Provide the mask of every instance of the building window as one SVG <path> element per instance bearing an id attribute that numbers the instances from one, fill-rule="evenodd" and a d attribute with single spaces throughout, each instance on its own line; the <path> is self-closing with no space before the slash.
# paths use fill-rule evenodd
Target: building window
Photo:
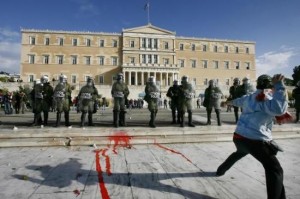
<path id="1" fill-rule="evenodd" d="M 218 52 L 218 47 L 216 46 L 214 46 L 214 52 Z"/>
<path id="2" fill-rule="evenodd" d="M 104 77 L 105 76 L 101 75 L 99 77 L 99 82 L 100 84 L 104 84 Z"/>
<path id="3" fill-rule="evenodd" d="M 86 65 L 90 65 L 91 63 L 91 57 L 89 56 L 85 56 L 86 61 Z"/>
<path id="4" fill-rule="evenodd" d="M 63 64 L 63 55 L 58 55 L 57 58 L 57 63 L 59 64 Z"/>
<path id="5" fill-rule="evenodd" d="M 76 84 L 77 82 L 77 76 L 75 75 L 71 75 L 71 82 L 72 84 Z"/>
<path id="6" fill-rule="evenodd" d="M 90 47 L 91 45 L 91 39 L 86 39 L 86 46 Z"/>
<path id="7" fill-rule="evenodd" d="M 192 44 L 191 49 L 193 51 L 195 51 L 196 47 L 195 48 L 195 44 Z"/>
<path id="8" fill-rule="evenodd" d="M 146 48 L 146 38 L 142 38 L 142 48 Z"/>
<path id="9" fill-rule="evenodd" d="M 130 57 L 129 60 L 130 58 L 130 63 L 134 64 L 135 62 L 135 57 Z"/>
<path id="10" fill-rule="evenodd" d="M 235 49 L 236 54 L 237 53 L 239 53 L 239 48 L 237 46 Z"/>
<path id="11" fill-rule="evenodd" d="M 43 58 L 43 63 L 45 64 L 49 64 L 49 55 L 44 55 Z"/>
<path id="12" fill-rule="evenodd" d="M 180 44 L 180 50 L 183 51 L 184 49 L 184 44 Z"/>
<path id="13" fill-rule="evenodd" d="M 227 53 L 228 53 L 228 46 L 225 46 L 224 48 L 224 52 Z"/>
<path id="14" fill-rule="evenodd" d="M 148 48 L 152 48 L 152 39 L 148 39 Z"/>
<path id="15" fill-rule="evenodd" d="M 112 46 L 115 47 L 117 47 L 118 43 L 117 40 L 113 40 L 112 42 Z"/>
<path id="16" fill-rule="evenodd" d="M 226 79 L 225 82 L 225 83 L 228 87 L 230 84 L 230 79 Z"/>
<path id="17" fill-rule="evenodd" d="M 245 68 L 248 70 L 250 70 L 250 63 L 249 62 L 245 62 Z"/>
<path id="18" fill-rule="evenodd" d="M 148 63 L 152 63 L 152 55 L 148 55 Z"/>
<path id="19" fill-rule="evenodd" d="M 135 47 L 135 43 L 132 39 L 130 42 L 130 47 L 133 48 Z"/>
<path id="20" fill-rule="evenodd" d="M 213 61 L 213 67 L 216 69 L 218 69 L 218 61 Z"/>
<path id="21" fill-rule="evenodd" d="M 192 68 L 196 68 L 196 60 L 191 60 L 191 66 Z"/>
<path id="22" fill-rule="evenodd" d="M 249 49 L 250 48 L 246 47 L 246 54 L 249 54 Z"/>
<path id="23" fill-rule="evenodd" d="M 178 62 L 179 66 L 183 68 L 184 66 L 184 60 L 183 59 L 179 59 Z"/>
<path id="24" fill-rule="evenodd" d="M 234 62 L 235 64 L 235 68 L 238 69 L 240 68 L 239 63 L 240 62 Z"/>
<path id="25" fill-rule="evenodd" d="M 60 46 L 63 46 L 64 44 L 64 39 L 62 38 L 57 39 L 60 41 L 58 41 Z"/>
<path id="26" fill-rule="evenodd" d="M 154 55 L 154 63 L 157 64 L 158 62 L 158 55 Z"/>
<path id="27" fill-rule="evenodd" d="M 29 82 L 33 82 L 34 80 L 34 75 L 29 75 L 28 80 Z"/>
<path id="28" fill-rule="evenodd" d="M 208 62 L 207 60 L 203 60 L 202 63 L 203 68 L 207 68 Z"/>
<path id="29" fill-rule="evenodd" d="M 77 56 L 73 55 L 71 55 L 71 60 L 73 65 L 76 65 L 77 63 Z"/>
<path id="30" fill-rule="evenodd" d="M 31 36 L 30 35 L 29 40 L 30 45 L 35 45 L 35 37 Z"/>
<path id="31" fill-rule="evenodd" d="M 158 47 L 158 39 L 154 39 L 154 49 L 157 49 Z"/>
<path id="32" fill-rule="evenodd" d="M 146 55 L 144 53 L 142 56 L 142 63 L 144 63 L 145 65 L 146 61 Z"/>
<path id="33" fill-rule="evenodd" d="M 225 69 L 229 69 L 229 61 L 224 61 L 224 67 Z"/>
<path id="34" fill-rule="evenodd" d="M 208 79 L 206 77 L 204 80 L 204 85 L 208 85 Z"/>
<path id="35" fill-rule="evenodd" d="M 45 38 L 45 45 L 49 45 L 50 43 L 50 38 Z"/>
<path id="36" fill-rule="evenodd" d="M 203 45 L 203 51 L 206 52 L 207 50 L 207 45 Z"/>
<path id="37" fill-rule="evenodd" d="M 99 65 L 104 65 L 104 63 L 105 57 L 103 56 L 99 56 Z"/>
<path id="38" fill-rule="evenodd" d="M 35 55 L 28 55 L 29 60 L 29 64 L 34 64 L 35 62 Z"/>
<path id="39" fill-rule="evenodd" d="M 104 47 L 104 40 L 100 40 L 99 42 L 99 46 L 102 47 Z"/>
<path id="40" fill-rule="evenodd" d="M 195 79 L 194 77 L 192 81 L 194 85 L 197 85 L 196 77 Z"/>
<path id="41" fill-rule="evenodd" d="M 168 42 L 164 42 L 164 49 L 169 49 L 169 43 Z"/>
<path id="42" fill-rule="evenodd" d="M 72 41 L 72 45 L 75 46 L 77 46 L 77 39 L 73 39 Z"/>
<path id="43" fill-rule="evenodd" d="M 113 57 L 111 58 L 112 60 L 112 64 L 113 66 L 117 66 L 117 57 Z"/>
<path id="44" fill-rule="evenodd" d="M 164 65 L 170 64 L 169 63 L 169 59 L 167 58 L 163 58 L 163 61 Z"/>

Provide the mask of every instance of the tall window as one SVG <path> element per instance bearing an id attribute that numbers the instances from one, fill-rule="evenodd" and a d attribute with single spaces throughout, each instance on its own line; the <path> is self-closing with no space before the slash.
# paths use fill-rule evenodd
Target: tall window
<path id="1" fill-rule="evenodd" d="M 225 82 L 227 83 L 225 83 L 228 87 L 230 84 L 230 79 L 226 79 Z"/>
<path id="2" fill-rule="evenodd" d="M 194 78 L 192 79 L 194 80 L 192 80 L 195 86 L 196 84 L 197 86 L 197 81 L 196 80 L 198 79 Z"/>
<path id="3" fill-rule="evenodd" d="M 144 63 L 145 65 L 146 61 L 146 55 L 144 53 L 142 56 L 142 63 Z"/>
<path id="4" fill-rule="evenodd" d="M 227 53 L 228 53 L 228 46 L 225 46 L 224 48 L 224 52 Z"/>
<path id="5" fill-rule="evenodd" d="M 142 48 L 146 48 L 146 38 L 142 38 Z"/>
<path id="6" fill-rule="evenodd" d="M 77 46 L 77 39 L 75 37 L 72 41 L 72 44 L 73 46 Z"/>
<path id="7" fill-rule="evenodd" d="M 183 68 L 184 66 L 184 60 L 183 59 L 179 59 L 178 62 L 179 62 L 179 66 Z"/>
<path id="8" fill-rule="evenodd" d="M 87 47 L 91 46 L 91 39 L 86 39 L 86 46 L 89 46 Z"/>
<path id="9" fill-rule="evenodd" d="M 192 68 L 196 68 L 196 60 L 191 60 L 191 66 Z"/>
<path id="10" fill-rule="evenodd" d="M 130 58 L 130 63 L 134 64 L 135 62 L 135 57 L 130 57 L 129 60 Z"/>
<path id="11" fill-rule="evenodd" d="M 218 69 L 218 61 L 213 61 L 213 67 L 216 69 Z"/>
<path id="12" fill-rule="evenodd" d="M 245 62 L 245 68 L 248 70 L 250 70 L 250 63 L 249 62 Z"/>
<path id="13" fill-rule="evenodd" d="M 29 63 L 30 64 L 34 64 L 35 62 L 35 55 L 28 55 Z"/>
<path id="14" fill-rule="evenodd" d="M 169 59 L 167 58 L 163 58 L 163 62 L 165 65 L 169 64 Z"/>
<path id="15" fill-rule="evenodd" d="M 49 55 L 44 55 L 43 58 L 43 63 L 45 64 L 49 64 Z"/>
<path id="16" fill-rule="evenodd" d="M 203 51 L 206 52 L 207 50 L 207 45 L 203 45 Z"/>
<path id="17" fill-rule="evenodd" d="M 131 40 L 130 43 L 130 47 L 133 48 L 135 47 L 135 43 L 134 40 Z"/>
<path id="18" fill-rule="evenodd" d="M 63 64 L 63 55 L 58 55 L 57 58 L 57 63 L 59 64 Z"/>
<path id="19" fill-rule="evenodd" d="M 157 64 L 158 62 L 158 55 L 154 55 L 154 63 Z"/>
<path id="20" fill-rule="evenodd" d="M 105 57 L 104 56 L 100 56 L 99 59 L 99 65 L 104 65 L 104 59 Z"/>
<path id="21" fill-rule="evenodd" d="M 90 65 L 91 63 L 91 57 L 89 56 L 85 56 L 86 61 L 86 65 Z"/>
<path id="22" fill-rule="evenodd" d="M 168 42 L 164 42 L 164 49 L 169 49 L 169 43 Z"/>
<path id="23" fill-rule="evenodd" d="M 75 55 L 71 55 L 71 60 L 73 65 L 76 65 L 77 63 L 77 56 Z"/>
<path id="24" fill-rule="evenodd" d="M 71 75 L 71 82 L 72 84 L 76 84 L 77 82 L 77 76 L 75 75 Z"/>
<path id="25" fill-rule="evenodd" d="M 184 44 L 180 44 L 180 50 L 183 51 L 184 49 Z"/>
<path id="26" fill-rule="evenodd" d="M 31 82 L 35 81 L 34 80 L 34 75 L 29 75 L 28 81 Z"/>
<path id="27" fill-rule="evenodd" d="M 99 77 L 99 82 L 100 84 L 104 84 L 104 77 L 105 76 L 101 75 Z"/>
<path id="28" fill-rule="evenodd" d="M 29 44 L 31 45 L 35 45 L 35 37 L 34 36 L 30 36 L 29 39 Z"/>
<path id="29" fill-rule="evenodd" d="M 246 47 L 246 54 L 249 54 L 249 49 L 250 48 Z"/>
<path id="30" fill-rule="evenodd" d="M 236 54 L 237 53 L 239 53 L 239 48 L 237 46 L 235 49 Z"/>
<path id="31" fill-rule="evenodd" d="M 240 66 L 239 62 L 234 62 L 235 64 L 235 68 L 238 69 L 240 68 Z"/>
<path id="32" fill-rule="evenodd" d="M 148 57 L 148 63 L 152 63 L 152 55 L 149 54 Z"/>
<path id="33" fill-rule="evenodd" d="M 150 38 L 148 38 L 148 48 L 152 48 L 152 39 Z"/>
<path id="34" fill-rule="evenodd" d="M 45 38 L 45 45 L 49 45 L 50 41 L 50 38 Z"/>
<path id="35" fill-rule="evenodd" d="M 207 60 L 203 60 L 202 63 L 203 68 L 207 68 L 208 64 L 208 61 Z"/>
<path id="36" fill-rule="evenodd" d="M 113 40 L 112 42 L 112 46 L 115 47 L 117 47 L 118 43 L 117 40 Z"/>
<path id="37" fill-rule="evenodd" d="M 117 66 L 117 57 L 112 57 L 111 60 L 112 60 L 112 64 L 113 66 Z"/>
<path id="38" fill-rule="evenodd" d="M 153 42 L 154 40 L 154 49 L 157 49 L 158 47 L 158 39 L 154 39 Z"/>
<path id="39" fill-rule="evenodd" d="M 104 47 L 104 40 L 100 40 L 99 42 L 99 46 L 102 47 Z"/>
<path id="40" fill-rule="evenodd" d="M 229 61 L 224 61 L 224 67 L 225 69 L 229 69 Z"/>
<path id="41" fill-rule="evenodd" d="M 214 52 L 218 52 L 218 46 L 214 46 Z"/>
<path id="42" fill-rule="evenodd" d="M 57 39 L 60 41 L 58 41 L 60 46 L 63 46 L 64 44 L 64 39 L 62 38 Z"/>
<path id="43" fill-rule="evenodd" d="M 195 48 L 195 44 L 192 44 L 191 49 L 193 51 L 195 51 L 196 47 Z"/>
<path id="44" fill-rule="evenodd" d="M 208 79 L 206 77 L 204 80 L 204 85 L 208 85 Z"/>

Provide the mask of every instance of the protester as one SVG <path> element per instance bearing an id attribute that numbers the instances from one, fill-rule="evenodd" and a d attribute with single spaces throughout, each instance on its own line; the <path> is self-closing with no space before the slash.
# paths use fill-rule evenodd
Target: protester
<path id="1" fill-rule="evenodd" d="M 227 170 L 231 168 L 233 164 L 248 154 L 250 154 L 262 164 L 265 170 L 266 182 L 268 199 L 285 199 L 285 191 L 283 183 L 283 170 L 276 156 L 277 152 L 282 149 L 273 141 L 271 131 L 274 117 L 282 115 L 287 111 L 288 104 L 286 96 L 286 90 L 283 82 L 284 76 L 280 74 L 275 76 L 272 78 L 267 75 L 260 75 L 257 80 L 257 92 L 236 99 L 228 103 L 238 107 L 242 107 L 243 111 L 237 123 L 237 126 L 233 137 L 233 141 L 237 149 L 236 152 L 232 153 L 218 168 L 216 174 L 218 176 L 224 175 Z M 265 92 L 266 89 L 270 89 L 273 88 L 272 94 Z"/>

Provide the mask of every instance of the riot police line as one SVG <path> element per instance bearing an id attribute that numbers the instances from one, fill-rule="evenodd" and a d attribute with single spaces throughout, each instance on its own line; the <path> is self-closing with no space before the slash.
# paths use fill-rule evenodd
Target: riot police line
<path id="1" fill-rule="evenodd" d="M 63 114 L 66 126 L 71 126 L 69 118 L 70 109 L 72 102 L 71 97 L 72 89 L 65 75 L 61 74 L 57 85 L 53 88 L 50 84 L 47 76 L 42 76 L 39 82 L 35 83 L 31 92 L 32 106 L 32 110 L 34 114 L 34 118 L 33 125 L 37 126 L 42 125 L 48 125 L 48 115 L 51 107 L 55 107 L 56 117 L 55 127 L 60 127 Z M 186 124 L 190 127 L 195 127 L 193 121 L 192 104 L 192 100 L 195 96 L 195 91 L 187 76 L 181 77 L 181 85 L 178 80 L 174 80 L 173 84 L 168 90 L 166 96 L 170 98 L 170 105 L 172 117 L 171 124 L 179 124 L 183 128 Z M 98 91 L 94 84 L 93 77 L 88 77 L 85 85 L 81 88 L 77 97 L 77 112 L 81 112 L 80 123 L 80 127 L 90 126 L 94 126 L 93 119 L 93 114 L 97 112 L 97 100 L 99 97 Z M 130 93 L 128 87 L 124 81 L 123 73 L 119 73 L 111 89 L 111 95 L 113 99 L 113 126 L 117 128 L 120 126 L 126 126 L 126 110 L 128 103 L 127 99 Z M 207 115 L 207 120 L 206 125 L 211 125 L 211 113 L 214 108 L 217 118 L 217 124 L 221 127 L 221 101 L 223 94 L 216 81 L 211 79 L 208 86 L 205 90 L 203 105 L 206 109 Z M 153 128 L 157 127 L 155 123 L 161 96 L 160 90 L 153 76 L 150 76 L 147 81 L 144 92 L 145 92 L 144 100 L 148 103 L 148 109 L 150 113 L 149 127 Z M 243 78 L 243 83 L 241 86 L 239 78 L 235 78 L 233 84 L 230 88 L 230 95 L 228 99 L 231 100 L 254 91 L 253 87 L 250 83 L 248 78 Z M 236 122 L 238 119 L 238 111 L 235 107 L 235 112 Z M 185 112 L 188 116 L 185 122 Z"/>

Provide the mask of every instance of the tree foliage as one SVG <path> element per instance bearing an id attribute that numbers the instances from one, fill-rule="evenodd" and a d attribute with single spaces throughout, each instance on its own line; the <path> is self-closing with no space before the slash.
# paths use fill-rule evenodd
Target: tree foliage
<path id="1" fill-rule="evenodd" d="M 295 66 L 293 70 L 294 73 L 292 74 L 293 80 L 293 85 L 297 85 L 296 84 L 300 79 L 300 65 L 296 66 Z"/>

